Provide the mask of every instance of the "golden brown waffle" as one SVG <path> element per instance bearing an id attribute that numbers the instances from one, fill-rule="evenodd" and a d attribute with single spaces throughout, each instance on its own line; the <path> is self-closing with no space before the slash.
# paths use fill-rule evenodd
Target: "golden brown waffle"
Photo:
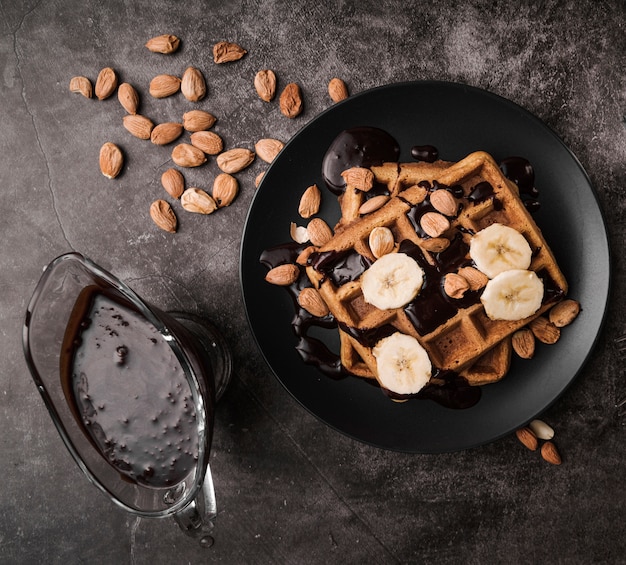
<path id="1" fill-rule="evenodd" d="M 376 260 L 368 244 L 369 233 L 377 226 L 387 226 L 394 235 L 397 250 L 400 243 L 407 240 L 417 245 L 428 265 L 437 266 L 439 278 L 456 270 L 458 266 L 442 268 L 439 245 L 451 243 L 464 250 L 473 234 L 494 223 L 510 226 L 524 235 L 534 252 L 530 268 L 543 278 L 550 297 L 533 316 L 519 321 L 493 321 L 488 318 L 478 296 L 469 304 L 446 297 L 446 304 L 452 304 L 455 313 L 436 327 L 418 330 L 407 313 L 406 307 L 389 310 L 380 310 L 364 301 L 359 278 L 336 287 L 331 278 L 310 265 L 306 268 L 308 277 L 321 294 L 339 324 L 342 363 L 349 372 L 362 377 L 376 378 L 376 361 L 372 353 L 372 345 L 360 338 L 366 331 L 393 326 L 395 330 L 416 337 L 427 351 L 434 367 L 458 371 L 472 384 L 478 385 L 497 381 L 508 371 L 511 354 L 510 335 L 549 308 L 567 292 L 567 284 L 545 239 L 519 197 L 517 187 L 505 177 L 490 155 L 476 151 L 457 163 L 388 163 L 370 168 L 377 183 L 385 184 L 392 198 L 380 209 L 363 216 L 356 213 L 366 197 L 350 187 L 342 198 L 342 217 L 331 240 L 318 249 L 319 253 L 337 253 L 355 251 L 372 261 Z M 457 188 L 458 214 L 448 217 L 451 226 L 437 238 L 428 236 L 410 220 L 410 210 L 432 210 L 429 200 L 432 188 L 435 184 Z M 477 185 L 488 182 L 494 192 L 483 199 L 469 199 Z"/>

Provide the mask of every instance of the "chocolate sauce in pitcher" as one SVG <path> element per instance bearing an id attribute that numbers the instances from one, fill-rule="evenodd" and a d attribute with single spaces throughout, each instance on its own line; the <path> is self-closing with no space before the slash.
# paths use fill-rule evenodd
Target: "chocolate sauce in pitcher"
<path id="1" fill-rule="evenodd" d="M 93 286 L 85 289 L 79 297 L 65 334 L 61 358 L 61 378 L 65 397 L 76 419 L 93 446 L 125 479 L 148 487 L 163 487 L 178 484 L 194 469 L 198 456 L 198 433 L 194 400 L 182 366 L 161 333 L 135 308 L 115 291 Z"/>

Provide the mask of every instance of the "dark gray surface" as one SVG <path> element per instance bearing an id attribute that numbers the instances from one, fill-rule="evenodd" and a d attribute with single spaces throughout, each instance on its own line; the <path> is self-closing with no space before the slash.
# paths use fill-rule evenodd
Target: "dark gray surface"
<path id="1" fill-rule="evenodd" d="M 624 263 L 626 63 L 625 10 L 622 2 L 543 2 L 531 7 L 500 3 L 317 2 L 112 2 L 45 1 L 39 2 L 0 2 L 1 119 L 0 198 L 3 237 L 0 305 L 2 320 L 0 403 L 2 500 L 4 506 L 0 522 L 0 560 L 9 563 L 169 563 L 176 562 L 265 563 L 426 562 L 554 563 L 625 562 L 624 438 L 626 383 L 614 338 L 625 330 Z M 564 139 L 589 173 L 607 217 L 614 257 L 613 300 L 597 348 L 578 380 L 543 417 L 556 428 L 564 465 L 551 467 L 510 437 L 471 451 L 433 456 L 395 454 L 357 443 L 325 427 L 290 398 L 265 366 L 248 329 L 239 293 L 238 252 L 246 212 L 254 191 L 254 177 L 267 166 L 259 160 L 238 176 L 243 189 L 233 206 L 208 217 L 192 216 L 176 207 L 182 227 L 174 237 L 156 230 L 146 212 L 151 201 L 163 195 L 159 175 L 169 164 L 169 151 L 131 137 L 120 125 L 123 112 L 115 97 L 99 103 L 68 92 L 69 78 L 82 73 L 94 80 L 100 68 L 109 65 L 141 91 L 143 113 L 157 122 L 175 119 L 194 105 L 179 97 L 152 100 L 146 91 L 151 77 L 164 71 L 179 75 L 190 63 L 204 70 L 210 93 L 198 106 L 214 113 L 227 146 L 251 146 L 263 136 L 286 140 L 330 104 L 325 87 L 331 76 L 344 77 L 352 93 L 395 81 L 422 79 L 452 80 L 481 87 L 506 97 L 538 115 Z M 215 545 L 206 551 L 181 535 L 171 520 L 153 521 L 124 515 L 89 484 L 66 452 L 27 373 L 20 342 L 23 313 L 43 266 L 57 255 L 72 249 L 84 253 L 125 280 L 144 298 L 164 308 L 188 310 L 212 318 L 233 346 L 236 375 L 218 410 L 212 463 L 220 513 Z M 251 83 L 260 68 L 274 68 L 282 85 L 295 80 L 304 88 L 305 112 L 293 121 L 280 115 L 277 103 L 261 103 Z M 120 143 L 128 157 L 120 179 L 108 182 L 97 170 L 99 145 L 108 140 Z M 212 63 L 211 46 L 218 40 L 239 41 L 249 52 L 242 61 L 221 67 Z M 171 58 L 151 54 L 142 46 L 149 36 L 172 32 L 184 39 L 180 52 Z M 218 168 L 212 162 L 188 175 L 188 183 L 208 187 Z"/>

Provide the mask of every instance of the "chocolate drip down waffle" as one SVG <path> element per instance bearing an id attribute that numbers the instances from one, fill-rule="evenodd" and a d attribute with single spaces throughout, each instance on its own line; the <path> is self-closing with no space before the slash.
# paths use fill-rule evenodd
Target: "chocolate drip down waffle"
<path id="1" fill-rule="evenodd" d="M 505 177 L 490 155 L 476 151 L 457 163 L 390 163 L 346 173 L 346 190 L 340 197 L 342 215 L 331 238 L 308 256 L 306 273 L 312 285 L 320 294 L 338 325 L 341 345 L 341 363 L 348 372 L 364 378 L 377 378 L 377 360 L 373 350 L 379 341 L 396 332 L 413 337 L 422 345 L 436 370 L 458 372 L 473 386 L 500 380 L 509 369 L 512 334 L 548 310 L 567 295 L 567 283 L 545 239 L 520 198 L 517 186 Z M 489 316 L 481 299 L 488 278 L 470 256 L 472 237 L 493 225 L 511 228 L 523 236 L 532 251 L 528 271 L 534 272 L 543 285 L 543 295 L 539 307 L 530 315 L 518 320 L 494 319 Z M 363 275 L 382 254 L 399 253 L 411 257 L 423 270 L 423 283 L 417 295 L 406 304 L 396 307 L 379 308 L 364 298 Z"/>

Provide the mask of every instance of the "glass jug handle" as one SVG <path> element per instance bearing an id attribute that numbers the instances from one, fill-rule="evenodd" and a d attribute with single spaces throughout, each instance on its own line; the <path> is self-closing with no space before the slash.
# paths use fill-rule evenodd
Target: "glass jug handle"
<path id="1" fill-rule="evenodd" d="M 214 541 L 212 536 L 210 535 L 214 528 L 214 524 L 217 513 L 217 507 L 214 489 L 210 467 L 207 466 L 205 477 L 201 488 L 194 499 L 185 507 L 173 515 L 174 519 L 182 531 L 186 534 L 192 537 L 197 538 L 202 546 L 210 547 Z"/>

